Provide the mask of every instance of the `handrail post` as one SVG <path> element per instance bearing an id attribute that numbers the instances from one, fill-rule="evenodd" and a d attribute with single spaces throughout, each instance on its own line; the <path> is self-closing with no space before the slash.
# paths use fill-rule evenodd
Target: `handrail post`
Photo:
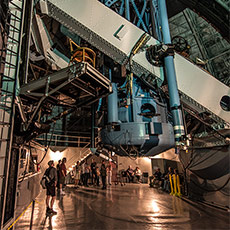
<path id="1" fill-rule="evenodd" d="M 31 213 L 30 226 L 30 230 L 32 230 L 33 220 L 34 210 L 35 204 L 35 200 L 33 200 L 32 203 L 32 209 Z"/>

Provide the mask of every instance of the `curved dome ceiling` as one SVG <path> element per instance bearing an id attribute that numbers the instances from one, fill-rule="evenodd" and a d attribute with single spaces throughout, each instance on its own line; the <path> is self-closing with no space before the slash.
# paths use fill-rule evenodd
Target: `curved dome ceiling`
<path id="1" fill-rule="evenodd" d="M 230 40 L 229 36 L 230 32 L 229 17 L 230 13 L 229 12 L 230 7 L 229 6 L 229 1 L 219 0 L 167 0 L 167 5 L 169 17 L 171 17 L 180 12 L 186 8 L 191 8 L 189 9 L 193 10 L 201 16 L 203 17 L 217 29 L 223 37 L 224 38 L 229 41 Z"/>

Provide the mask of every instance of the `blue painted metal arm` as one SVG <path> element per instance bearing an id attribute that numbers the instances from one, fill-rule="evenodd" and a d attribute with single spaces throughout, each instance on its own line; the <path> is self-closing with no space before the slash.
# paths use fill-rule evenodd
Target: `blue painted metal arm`
<path id="1" fill-rule="evenodd" d="M 173 56 L 168 56 L 164 58 L 165 67 L 166 71 L 166 75 L 168 83 L 169 94 L 170 100 L 170 106 L 173 117 L 174 128 L 174 132 L 176 145 L 180 144 L 181 136 L 184 135 L 184 128 L 181 109 L 180 108 L 180 101 L 177 84 L 176 78 L 176 74 L 175 69 Z M 166 7 L 166 3 L 165 0 L 160 0 L 158 1 L 159 5 L 159 9 L 161 22 L 163 36 L 163 40 L 164 44 L 171 44 L 171 39 L 168 21 L 167 11 Z"/>
<path id="2" fill-rule="evenodd" d="M 125 0 L 125 15 L 126 19 L 130 21 L 130 13 L 129 0 Z"/>
<path id="3" fill-rule="evenodd" d="M 116 83 L 112 83 L 112 85 L 113 93 L 108 96 L 108 123 L 117 123 L 118 121 L 118 102 L 117 87 Z M 112 79 L 112 72 L 110 68 L 109 70 L 109 77 L 111 81 Z"/>
<path id="4" fill-rule="evenodd" d="M 149 32 L 148 31 L 142 18 L 142 16 L 141 16 L 135 3 L 134 0 L 131 0 L 133 7 L 142 25 L 145 32 Z"/>

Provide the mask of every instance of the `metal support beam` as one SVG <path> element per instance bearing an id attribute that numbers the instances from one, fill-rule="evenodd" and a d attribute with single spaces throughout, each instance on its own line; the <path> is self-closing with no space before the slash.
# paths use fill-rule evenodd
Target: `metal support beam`
<path id="1" fill-rule="evenodd" d="M 27 84 L 28 72 L 29 57 L 29 53 L 31 38 L 31 33 L 32 17 L 34 1 L 32 0 L 27 0 L 25 8 L 27 9 L 25 12 L 25 18 L 23 32 L 24 35 L 22 39 L 22 46 L 21 63 L 19 72 L 20 74 L 19 78 L 20 82 L 20 85 L 25 84 Z"/>
<path id="2" fill-rule="evenodd" d="M 141 15 L 140 14 L 136 5 L 134 1 L 135 0 L 131 0 L 131 2 L 136 13 L 140 22 L 141 23 L 143 28 L 145 32 L 148 32 L 148 29 L 146 27 Z"/>
<path id="3" fill-rule="evenodd" d="M 176 145 L 180 144 L 181 135 L 182 137 L 185 133 L 184 132 L 184 128 L 181 109 L 180 108 L 180 101 L 177 84 L 176 77 L 176 75 L 173 56 L 168 56 L 164 58 L 165 67 L 166 71 L 166 75 L 168 83 L 169 94 L 170 102 L 170 106 L 173 117 L 174 132 Z M 164 44 L 171 44 L 171 39 L 168 21 L 167 11 L 166 7 L 166 3 L 165 0 L 160 0 L 159 3 L 159 8 L 161 23 L 163 36 L 163 40 Z"/>
<path id="4" fill-rule="evenodd" d="M 130 21 L 130 11 L 129 0 L 125 0 L 125 15 L 126 19 Z"/>
<path id="5" fill-rule="evenodd" d="M 117 88 L 116 83 L 112 83 L 112 85 L 113 93 L 108 96 L 108 123 L 117 123 L 118 121 L 118 103 Z M 110 68 L 109 70 L 109 77 L 112 82 L 112 72 Z"/>
<path id="6" fill-rule="evenodd" d="M 196 41 L 198 46 L 203 59 L 204 59 L 204 61 L 209 59 L 207 52 L 204 45 L 203 44 L 202 39 L 200 37 L 198 32 L 196 28 L 197 27 L 194 23 L 190 14 L 188 10 L 184 10 L 183 13 L 186 20 L 189 26 Z M 213 69 L 210 63 L 208 61 L 207 65 L 207 69 L 211 74 L 215 74 L 214 73 Z"/>
<path id="7" fill-rule="evenodd" d="M 95 104 L 92 104 L 91 107 L 91 148 L 95 148 Z"/>

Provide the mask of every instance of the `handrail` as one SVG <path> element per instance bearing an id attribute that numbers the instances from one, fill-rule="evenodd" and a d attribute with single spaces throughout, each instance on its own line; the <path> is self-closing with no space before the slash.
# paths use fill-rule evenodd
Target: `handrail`
<path id="1" fill-rule="evenodd" d="M 89 145 L 90 143 L 90 137 L 78 136 L 73 136 L 57 134 L 53 134 L 51 139 L 50 140 L 51 146 L 53 141 L 54 142 L 54 146 L 58 145 L 57 144 L 57 142 L 62 143 L 74 143 L 78 146 L 76 147 L 81 147 L 82 144 L 86 144 Z M 36 138 L 36 140 L 41 141 L 45 141 L 46 138 L 49 139 L 49 137 L 48 138 L 44 136 L 44 134 Z M 48 132 L 47 136 L 50 136 L 52 135 L 49 133 Z M 74 140 L 69 140 L 69 139 L 73 139 Z"/>
<path id="2" fill-rule="evenodd" d="M 70 39 L 69 40 L 70 44 L 70 48 L 72 55 L 70 60 L 70 64 L 71 63 L 75 61 L 80 62 L 87 62 L 95 67 L 95 65 L 96 53 L 91 49 L 87 47 L 81 47 L 74 42 Z M 77 47 L 74 51 L 73 45 Z"/>
<path id="3" fill-rule="evenodd" d="M 85 139 L 89 139 L 91 138 L 87 136 L 83 137 L 85 136 L 77 136 L 67 135 L 57 134 L 53 134 L 53 136 L 58 136 L 63 137 L 74 138 Z M 49 133 L 47 133 L 47 135 L 52 135 Z"/>

